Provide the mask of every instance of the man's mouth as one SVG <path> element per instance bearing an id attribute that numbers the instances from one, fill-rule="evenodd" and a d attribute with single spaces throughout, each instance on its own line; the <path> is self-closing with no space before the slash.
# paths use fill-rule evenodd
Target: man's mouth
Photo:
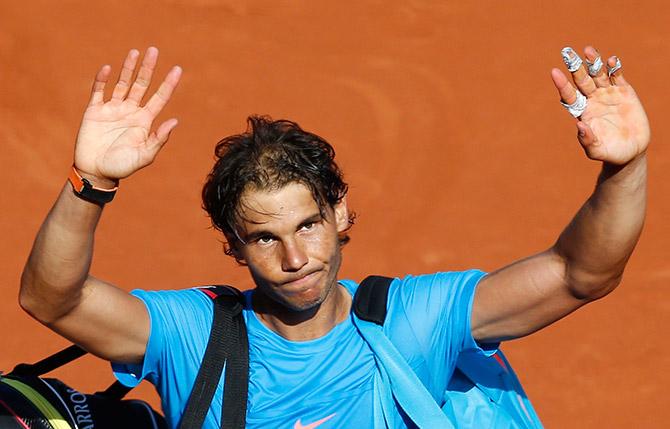
<path id="1" fill-rule="evenodd" d="M 309 285 L 318 277 L 319 271 L 313 271 L 313 272 L 305 274 L 304 275 L 295 277 L 295 278 L 282 283 L 281 287 L 297 288 L 301 288 L 305 287 Z"/>

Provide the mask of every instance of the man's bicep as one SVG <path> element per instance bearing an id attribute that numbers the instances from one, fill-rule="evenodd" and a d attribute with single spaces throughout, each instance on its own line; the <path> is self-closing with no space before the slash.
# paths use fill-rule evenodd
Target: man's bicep
<path id="1" fill-rule="evenodd" d="M 104 359 L 117 362 L 132 363 L 142 362 L 150 332 L 150 320 L 148 312 L 143 302 L 133 295 L 110 284 L 89 276 L 82 291 L 82 295 L 79 304 L 67 314 L 48 324 L 50 328 L 92 353 Z"/>
<path id="2" fill-rule="evenodd" d="M 577 298 L 570 290 L 566 273 L 566 265 L 564 260 L 551 249 L 509 265 L 486 276 L 477 287 L 473 304 L 471 325 L 473 337 L 479 342 L 494 342 L 521 337 L 536 331 L 558 320 L 588 302 Z"/>

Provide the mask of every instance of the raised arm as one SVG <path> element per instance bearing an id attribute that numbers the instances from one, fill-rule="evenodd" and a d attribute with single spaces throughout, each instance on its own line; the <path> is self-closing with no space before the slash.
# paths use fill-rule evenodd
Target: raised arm
<path id="1" fill-rule="evenodd" d="M 574 50 L 564 50 L 564 58 L 572 74 L 573 85 L 559 69 L 552 69 L 552 79 L 565 105 L 577 119 L 578 139 L 588 158 L 602 162 L 602 168 L 594 191 L 550 249 L 507 266 L 485 277 L 477 289 L 472 316 L 473 335 L 478 341 L 491 342 L 524 336 L 544 327 L 561 318 L 587 303 L 602 297 L 612 291 L 620 282 L 627 262 L 637 242 L 642 229 L 646 207 L 646 152 L 650 137 L 650 129 L 645 112 L 634 90 L 625 80 L 617 57 L 610 57 L 603 68 L 598 52 L 593 47 L 586 47 L 585 52 L 587 62 L 583 65 Z"/>
<path id="2" fill-rule="evenodd" d="M 89 273 L 93 252 L 94 234 L 104 206 L 76 196 L 71 182 L 66 182 L 59 196 L 40 229 L 23 272 L 19 297 L 21 306 L 35 318 L 53 330 L 97 355 L 110 360 L 125 362 L 139 362 L 143 356 L 149 333 L 149 318 L 143 303 L 124 291 L 93 277 Z M 84 115 L 75 146 L 73 168 L 96 188 L 113 189 L 119 181 L 151 163 L 177 124 L 177 119 L 168 119 L 151 132 L 153 121 L 168 101 L 181 76 L 181 69 L 175 66 L 169 72 L 154 95 L 141 107 L 141 102 L 149 86 L 158 56 L 157 48 L 148 48 L 144 56 L 137 77 L 133 80 L 140 53 L 132 49 L 126 58 L 110 100 L 104 101 L 104 91 L 111 73 L 111 66 L 104 65 L 96 75 L 90 100 Z"/>

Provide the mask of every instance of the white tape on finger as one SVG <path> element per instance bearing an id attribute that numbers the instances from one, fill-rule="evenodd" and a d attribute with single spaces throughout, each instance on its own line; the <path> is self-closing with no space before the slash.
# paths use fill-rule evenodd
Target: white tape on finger
<path id="1" fill-rule="evenodd" d="M 589 62 L 587 58 L 586 63 L 588 67 L 588 72 L 591 77 L 593 77 L 597 76 L 600 72 L 602 68 L 603 64 L 602 60 L 600 56 L 597 56 L 593 62 L 593 63 Z"/>
<path id="2" fill-rule="evenodd" d="M 607 66 L 608 72 L 608 76 L 610 77 L 620 69 L 621 69 L 622 65 L 622 64 L 619 58 L 617 56 L 615 65 L 611 67 L 609 65 Z"/>
<path id="3" fill-rule="evenodd" d="M 581 116 L 586 109 L 587 105 L 587 98 L 578 90 L 576 90 L 576 99 L 574 103 L 568 104 L 561 101 L 561 103 L 568 111 L 573 117 L 577 118 Z"/>
<path id="4" fill-rule="evenodd" d="M 564 47 L 561 51 L 562 56 L 565 64 L 569 72 L 573 73 L 579 69 L 582 64 L 582 60 L 576 52 L 570 47 Z"/>

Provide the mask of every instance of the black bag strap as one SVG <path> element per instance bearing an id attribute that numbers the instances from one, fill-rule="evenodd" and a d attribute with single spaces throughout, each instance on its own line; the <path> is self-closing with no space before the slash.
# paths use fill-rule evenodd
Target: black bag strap
<path id="1" fill-rule="evenodd" d="M 389 287 L 393 279 L 388 277 L 372 275 L 365 278 L 360 284 L 354 296 L 353 303 L 353 309 L 356 316 L 360 319 L 382 325 L 384 324 L 387 311 L 387 304 Z"/>
<path id="2" fill-rule="evenodd" d="M 17 365 L 8 375 L 23 376 L 33 376 L 38 377 L 64 365 L 88 353 L 83 349 L 75 345 L 72 345 L 37 362 L 32 364 L 22 363 Z"/>
<path id="3" fill-rule="evenodd" d="M 245 428 L 248 391 L 249 352 L 247 332 L 242 313 L 244 299 L 240 291 L 230 286 L 220 285 L 201 289 L 214 300 L 214 314 L 210 336 L 200 368 L 179 427 L 181 429 L 201 428 L 211 403 L 225 364 L 226 368 L 221 425 L 222 429 L 241 429 Z M 381 276 L 370 276 L 362 281 L 353 299 L 354 311 L 359 318 L 383 325 L 386 315 L 386 305 L 389 287 L 393 279 Z"/>
<path id="4" fill-rule="evenodd" d="M 237 315 L 232 321 L 232 329 L 225 332 L 237 333 L 226 346 L 227 361 L 226 366 L 226 376 L 224 382 L 224 394 L 222 412 L 222 429 L 244 429 L 246 422 L 246 415 L 248 394 L 249 372 L 249 349 L 247 331 L 242 312 L 242 305 Z"/>
<path id="5" fill-rule="evenodd" d="M 17 365 L 8 375 L 20 377 L 39 377 L 56 369 L 86 354 L 87 351 L 76 345 L 72 345 L 41 360 L 32 364 L 22 363 Z M 95 393 L 113 399 L 122 399 L 132 388 L 128 387 L 117 381 L 116 381 L 105 390 Z"/>
<path id="6" fill-rule="evenodd" d="M 225 364 L 226 368 L 224 384 L 224 394 L 221 421 L 221 429 L 240 429 L 245 427 L 248 389 L 248 368 L 249 364 L 247 331 L 242 313 L 243 307 L 243 296 L 237 289 L 227 286 L 216 286 L 202 291 L 214 299 L 214 310 L 212 327 L 205 353 L 190 396 L 179 426 L 180 429 L 201 428 L 217 387 Z"/>

